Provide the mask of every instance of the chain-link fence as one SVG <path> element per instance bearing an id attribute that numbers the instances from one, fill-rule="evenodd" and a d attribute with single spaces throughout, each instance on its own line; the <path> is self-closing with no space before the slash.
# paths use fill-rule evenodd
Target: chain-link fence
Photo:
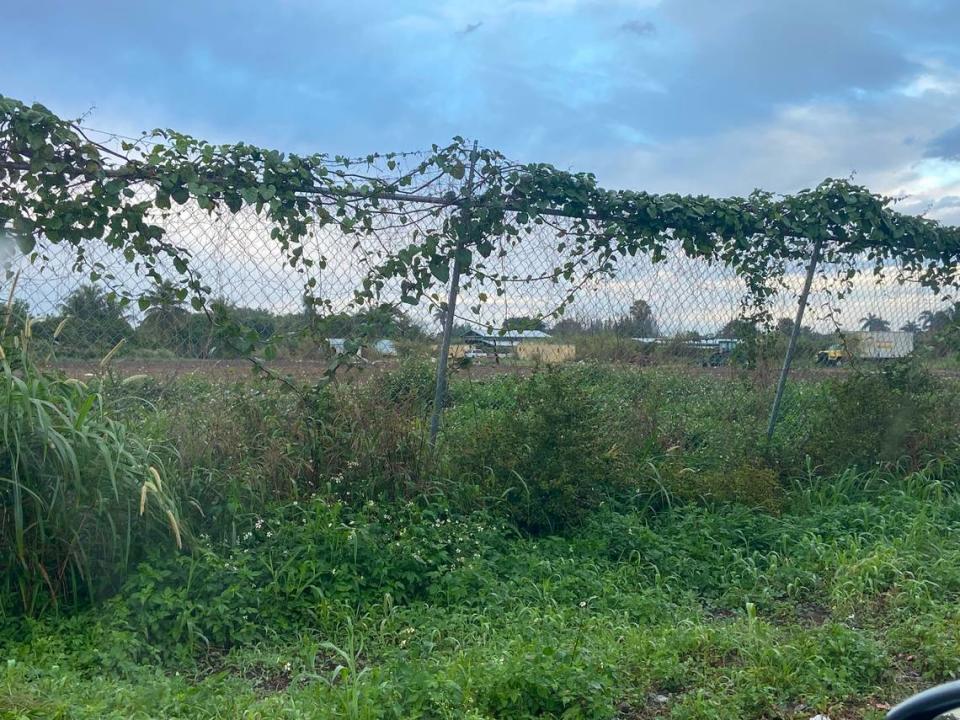
<path id="1" fill-rule="evenodd" d="M 82 373 L 92 372 L 109 352 L 115 367 L 130 372 L 229 367 L 246 354 L 232 344 L 226 325 L 242 326 L 271 347 L 278 369 L 320 375 L 333 355 L 346 354 L 385 364 L 404 354 L 436 359 L 443 334 L 453 261 L 433 267 L 432 287 L 410 299 L 401 276 L 382 276 L 373 297 L 359 293 L 383 265 L 429 237 L 447 237 L 466 212 L 463 176 L 423 171 L 429 152 L 366 160 L 367 175 L 395 178 L 405 175 L 423 183 L 393 196 L 387 192 L 365 211 L 368 224 L 358 232 L 319 214 L 326 211 L 321 202 L 295 257 L 274 222 L 251 202 L 230 210 L 221 202 L 201 208 L 196 198 L 149 212 L 149 221 L 163 229 L 164 240 L 181 249 L 191 271 L 208 290 L 204 308 L 194 307 L 178 282 L 159 285 L 145 272 L 138 256 L 100 240 L 86 240 L 80 247 L 48 242 L 40 235 L 33 259 L 9 251 L 2 261 L 12 269 L 3 292 L 11 298 L 8 326 L 31 318 L 32 341 L 49 360 Z M 473 253 L 471 270 L 458 285 L 449 356 L 502 368 L 587 359 L 705 368 L 755 369 L 772 377 L 793 343 L 795 366 L 840 365 L 860 360 L 917 356 L 946 371 L 957 353 L 958 308 L 954 299 L 902 278 L 893 260 L 878 273 L 874 257 L 835 266 L 823 260 L 817 265 L 799 330 L 793 327 L 810 257 L 790 263 L 765 301 L 762 323 L 747 305 L 747 280 L 730 265 L 692 256 L 667 233 L 661 258 L 645 253 L 617 257 L 584 251 L 575 238 L 593 221 L 570 211 L 551 211 L 532 220 L 508 209 L 506 223 L 513 231 L 487 237 L 488 253 Z M 182 280 L 183 270 L 173 258 L 152 260 L 163 275 Z M 130 202 L 153 203 L 156 187 L 132 184 Z"/>
<path id="2" fill-rule="evenodd" d="M 565 341 L 576 346 L 580 357 L 600 352 L 605 338 L 632 339 L 632 348 L 620 349 L 624 357 L 655 347 L 683 343 L 708 355 L 718 339 L 743 340 L 744 324 L 739 320 L 746 291 L 743 280 L 727 267 L 689 258 L 676 248 L 661 263 L 642 256 L 620 259 L 612 273 L 560 278 L 556 270 L 565 263 L 558 228 L 544 223 L 491 259 L 501 283 L 474 276 L 460 291 L 455 320 L 455 337 L 471 330 L 484 337 L 507 331 L 540 331 L 550 336 L 541 341 Z M 434 230 L 441 219 L 424 211 L 420 220 L 392 226 L 385 211 L 383 226 L 366 236 L 348 235 L 328 224 L 307 238 L 304 253 L 317 261 L 313 268 L 293 267 L 271 234 L 271 223 L 249 208 L 236 213 L 209 213 L 189 203 L 160 219 L 170 240 L 189 252 L 191 268 L 209 288 L 213 302 L 227 307 L 240 322 L 256 329 L 265 340 L 277 334 L 295 335 L 311 321 L 326 337 L 316 337 L 313 356 L 337 349 L 321 340 L 351 339 L 429 342 L 441 332 L 445 294 L 432 294 L 414 306 L 403 303 L 396 283 L 386 285 L 379 294 L 381 310 L 355 301 L 355 291 L 374 266 L 410 243 L 411 234 Z M 159 292 L 120 251 L 90 241 L 81 267 L 72 248 L 41 247 L 42 260 L 14 259 L 16 313 L 31 315 L 35 337 L 50 339 L 58 359 L 99 358 L 125 337 L 126 343 L 119 356 L 174 360 L 230 357 L 228 347 L 220 346 L 210 316 L 173 297 L 159 297 L 145 312 L 110 300 L 107 295 L 138 297 Z M 952 300 L 913 283 L 897 283 L 893 270 L 880 277 L 869 271 L 855 278 L 841 299 L 829 266 L 819 267 L 803 322 L 805 337 L 826 347 L 837 332 L 888 331 L 911 333 L 915 344 L 937 354 L 934 335 L 951 317 Z M 799 264 L 787 270 L 782 288 L 768 300 L 774 331 L 789 333 L 805 271 Z M 317 280 L 310 294 L 322 301 L 311 308 L 304 300 L 307 275 Z M 309 347 L 289 348 L 288 356 L 311 356 Z M 561 316 L 554 313 L 572 295 Z M 51 334 L 66 319 L 55 342 Z M 91 283 L 91 268 L 101 277 Z"/>

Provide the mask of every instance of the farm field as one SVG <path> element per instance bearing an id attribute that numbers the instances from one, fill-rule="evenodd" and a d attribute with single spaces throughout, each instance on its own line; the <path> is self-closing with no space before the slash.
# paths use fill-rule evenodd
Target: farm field
<path id="1" fill-rule="evenodd" d="M 170 380 L 194 376 L 211 379 L 241 380 L 249 378 L 254 366 L 247 359 L 142 359 L 121 357 L 113 360 L 109 366 L 109 372 L 120 378 L 142 375 L 147 375 L 159 380 Z M 766 362 L 762 369 L 745 372 L 738 367 L 706 367 L 694 362 L 655 362 L 635 360 L 616 364 L 622 367 L 647 368 L 678 375 L 700 376 L 726 378 L 749 376 L 756 382 L 769 385 L 775 383 L 778 370 L 775 360 Z M 484 359 L 472 362 L 469 369 L 462 371 L 461 375 L 479 379 L 499 375 L 528 375 L 537 369 L 537 363 Z M 329 368 L 329 360 L 272 360 L 264 366 L 280 376 L 291 376 L 299 380 L 321 380 Z M 337 379 L 348 381 L 362 380 L 372 375 L 396 371 L 403 362 L 395 359 L 381 359 L 350 368 L 344 367 L 338 371 Z M 103 374 L 104 370 L 99 361 L 66 359 L 57 361 L 53 366 L 68 376 L 83 380 Z M 850 368 L 828 368 L 802 365 L 793 369 L 792 376 L 806 380 L 822 380 L 839 377 L 849 372 Z M 947 361 L 938 364 L 927 361 L 926 366 L 932 374 L 947 378 L 960 378 L 960 369 L 955 363 Z M 863 369 L 870 369 L 870 363 L 865 363 Z"/>
<path id="2" fill-rule="evenodd" d="M 481 378 L 455 376 L 437 451 L 427 452 L 425 427 L 433 386 L 430 364 L 405 363 L 355 384 L 284 386 L 264 379 L 193 375 L 166 382 L 142 376 L 93 379 L 85 386 L 27 369 L 4 413 L 26 454 L 20 482 L 35 493 L 48 492 L 57 454 L 35 451 L 40 432 L 27 397 L 40 394 L 71 422 L 80 475 L 100 478 L 97 496 L 68 486 L 37 515 L 20 499 L 26 518 L 22 550 L 2 589 L 0 716 L 14 718 L 812 718 L 880 718 L 890 703 L 960 671 L 960 491 L 960 385 L 906 363 L 789 384 L 782 422 L 770 444 L 762 437 L 772 389 L 744 378 L 586 364 Z M 96 455 L 82 449 L 92 439 L 138 458 L 106 477 Z M 140 461 L 155 467 L 163 483 L 137 476 Z M 3 528 L 8 560 L 16 537 L 6 513 Z M 54 518 L 56 501 L 84 511 Z"/>

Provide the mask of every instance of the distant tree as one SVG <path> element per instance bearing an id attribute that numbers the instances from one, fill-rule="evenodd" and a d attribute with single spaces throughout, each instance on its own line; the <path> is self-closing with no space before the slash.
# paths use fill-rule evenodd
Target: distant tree
<path id="1" fill-rule="evenodd" d="M 244 355 L 250 349 L 246 338 L 237 336 L 237 326 L 246 330 L 251 330 L 257 335 L 253 340 L 265 341 L 272 337 L 276 329 L 275 316 L 268 311 L 256 308 L 240 307 L 225 297 L 219 297 L 210 302 L 209 306 L 213 320 L 212 324 L 207 320 L 205 315 L 193 315 L 192 322 L 207 329 L 207 336 L 202 345 L 201 355 L 219 357 L 235 357 Z M 195 335 L 198 328 L 193 328 L 191 334 Z"/>
<path id="2" fill-rule="evenodd" d="M 755 337 L 757 333 L 756 324 L 747 320 L 739 318 L 728 322 L 719 330 L 718 337 L 729 339 L 746 339 Z"/>
<path id="3" fill-rule="evenodd" d="M 26 321 L 29 316 L 29 306 L 26 301 L 19 299 L 15 299 L 10 306 L 5 305 L 0 306 L 0 335 L 4 335 L 7 337 L 14 337 L 20 334 L 24 328 Z"/>
<path id="4" fill-rule="evenodd" d="M 920 325 L 914 321 L 910 321 L 901 326 L 901 331 L 905 332 L 914 333 L 920 333 L 921 329 Z"/>
<path id="5" fill-rule="evenodd" d="M 775 328 L 777 333 L 788 336 L 792 334 L 794 328 L 795 322 L 792 318 L 782 318 L 778 320 Z"/>
<path id="6" fill-rule="evenodd" d="M 503 324 L 504 329 L 510 331 L 545 331 L 545 324 L 543 319 L 529 316 L 515 316 L 506 318 Z"/>
<path id="7" fill-rule="evenodd" d="M 582 333 L 585 328 L 581 322 L 573 318 L 565 318 L 555 323 L 550 332 L 558 335 Z"/>
<path id="8" fill-rule="evenodd" d="M 921 313 L 920 318 L 920 323 L 924 331 L 931 333 L 937 333 L 951 323 L 951 311 L 947 310 L 934 311 L 926 310 Z"/>
<path id="9" fill-rule="evenodd" d="M 787 318 L 785 317 L 778 320 L 775 327 L 775 332 L 785 336 L 789 336 L 793 333 L 795 322 L 792 318 Z M 811 326 L 802 325 L 800 329 L 800 336 L 804 335 L 809 336 L 813 334 L 813 330 Z"/>
<path id="10" fill-rule="evenodd" d="M 885 320 L 873 313 L 868 313 L 868 315 L 860 319 L 860 326 L 862 330 L 870 332 L 885 332 L 890 330 L 889 322 Z"/>
<path id="11" fill-rule="evenodd" d="M 376 340 L 385 338 L 392 339 L 421 339 L 424 335 L 423 330 L 413 322 L 408 315 L 395 306 L 391 305 L 382 305 L 366 309 L 357 314 L 354 329 L 354 335 L 364 339 Z"/>
<path id="12" fill-rule="evenodd" d="M 316 323 L 317 333 L 320 337 L 329 338 L 350 338 L 355 334 L 356 318 L 345 313 L 335 313 L 318 319 Z"/>
<path id="13" fill-rule="evenodd" d="M 653 337 L 659 335 L 659 330 L 651 307 L 648 302 L 642 299 L 636 299 L 630 307 L 630 317 L 633 323 L 633 329 L 638 336 Z"/>
<path id="14" fill-rule="evenodd" d="M 151 298 L 152 304 L 145 312 L 144 320 L 136 330 L 137 343 L 144 347 L 163 348 L 179 354 L 185 354 L 187 345 L 186 326 L 190 313 L 185 309 L 181 296 L 176 287 L 169 281 L 163 281 Z"/>
<path id="15" fill-rule="evenodd" d="M 442 334 L 442 330 L 445 324 L 447 303 L 445 301 L 431 309 L 431 314 L 434 318 L 439 326 Z M 473 331 L 473 327 L 466 323 L 457 323 L 457 319 L 455 316 L 451 334 L 452 337 L 461 337 L 468 333 Z"/>
<path id="16" fill-rule="evenodd" d="M 130 337 L 134 331 L 125 316 L 123 308 L 115 298 L 108 295 L 93 285 L 83 285 L 66 297 L 61 307 L 60 319 L 67 319 L 59 338 L 59 354 L 89 357 L 104 355 L 122 339 Z"/>
<path id="17" fill-rule="evenodd" d="M 659 335 L 659 329 L 651 307 L 648 302 L 642 299 L 637 299 L 630 305 L 629 315 L 617 321 L 614 326 L 614 330 L 619 334 L 635 337 L 655 337 Z"/>

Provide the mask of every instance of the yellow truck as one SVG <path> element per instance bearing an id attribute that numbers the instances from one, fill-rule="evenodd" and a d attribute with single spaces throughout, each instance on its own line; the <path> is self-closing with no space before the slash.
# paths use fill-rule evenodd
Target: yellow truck
<path id="1" fill-rule="evenodd" d="M 852 358 L 871 360 L 895 359 L 905 357 L 914 351 L 914 334 L 909 332 L 873 331 L 845 333 L 845 343 L 837 343 L 817 353 L 817 364 L 828 366 L 840 366 Z"/>

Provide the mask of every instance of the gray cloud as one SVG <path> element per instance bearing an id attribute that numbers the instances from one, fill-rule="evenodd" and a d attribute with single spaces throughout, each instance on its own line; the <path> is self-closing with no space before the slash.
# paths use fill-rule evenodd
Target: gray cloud
<path id="1" fill-rule="evenodd" d="M 936 157 L 951 160 L 960 160 L 960 123 L 935 137 L 927 146 L 926 153 L 926 157 Z"/>
<path id="2" fill-rule="evenodd" d="M 633 19 L 625 22 L 620 25 L 620 29 L 629 33 L 642 37 L 652 35 L 656 33 L 656 26 L 653 22 L 648 20 L 644 21 Z"/>

